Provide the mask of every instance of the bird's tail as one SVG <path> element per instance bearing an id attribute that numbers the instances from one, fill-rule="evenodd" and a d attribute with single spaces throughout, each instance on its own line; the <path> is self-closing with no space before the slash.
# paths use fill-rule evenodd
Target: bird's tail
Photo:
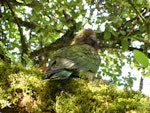
<path id="1" fill-rule="evenodd" d="M 46 75 L 45 79 L 56 80 L 66 79 L 70 77 L 73 73 L 72 71 L 64 70 L 60 70 L 59 72 L 51 74 L 52 75 Z"/>

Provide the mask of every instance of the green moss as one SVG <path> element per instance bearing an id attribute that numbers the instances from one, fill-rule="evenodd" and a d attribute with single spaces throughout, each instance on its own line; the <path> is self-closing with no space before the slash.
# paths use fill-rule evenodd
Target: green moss
<path id="1" fill-rule="evenodd" d="M 146 96 L 138 92 L 132 91 L 125 91 L 119 90 L 113 85 L 107 85 L 102 81 L 98 81 L 88 82 L 85 80 L 77 78 L 71 78 L 66 80 L 56 81 L 43 80 L 43 75 L 41 71 L 37 69 L 27 69 L 20 66 L 13 66 L 6 64 L 4 64 L 1 60 L 0 65 L 0 101 L 0 105 L 1 111 L 13 109 L 18 110 L 18 112 L 30 113 L 40 113 L 44 112 L 63 113 L 122 113 L 132 111 L 137 112 L 141 111 L 145 113 L 149 111 L 150 104 Z"/>
<path id="2" fill-rule="evenodd" d="M 1 41 L 0 42 L 0 59 L 8 63 L 12 62 L 11 61 L 11 55 L 7 50 Z"/>

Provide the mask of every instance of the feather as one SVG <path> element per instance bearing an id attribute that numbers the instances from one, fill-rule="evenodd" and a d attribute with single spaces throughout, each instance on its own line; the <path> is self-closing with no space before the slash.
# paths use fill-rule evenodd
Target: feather
<path id="1" fill-rule="evenodd" d="M 79 71 L 83 70 L 87 72 L 94 73 L 94 75 L 97 71 L 100 64 L 100 60 L 97 49 L 97 41 L 95 37 L 94 32 L 90 30 L 90 34 L 88 31 L 89 34 L 83 34 L 87 32 L 82 32 L 85 30 L 81 31 L 80 31 L 78 35 L 75 38 L 70 46 L 65 47 L 58 50 L 54 53 L 49 66 L 46 70 L 45 72 L 46 76 L 47 79 L 56 80 L 62 79 L 66 79 L 70 77 L 70 76 L 76 72 L 81 72 Z"/>

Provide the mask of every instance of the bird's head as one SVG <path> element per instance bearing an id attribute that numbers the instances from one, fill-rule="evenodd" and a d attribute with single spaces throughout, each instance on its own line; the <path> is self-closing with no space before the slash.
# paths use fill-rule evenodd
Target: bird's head
<path id="1" fill-rule="evenodd" d="M 96 52 L 98 49 L 98 43 L 96 37 L 96 36 L 93 30 L 89 29 L 82 29 L 84 30 L 80 30 L 76 36 L 75 36 L 73 41 L 72 41 L 71 45 L 82 44 L 86 44 L 92 46 L 94 49 L 95 47 Z"/>

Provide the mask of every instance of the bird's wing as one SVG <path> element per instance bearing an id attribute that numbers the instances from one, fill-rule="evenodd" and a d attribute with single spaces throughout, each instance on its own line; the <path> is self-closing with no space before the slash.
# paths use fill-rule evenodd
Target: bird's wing
<path id="1" fill-rule="evenodd" d="M 96 73 L 98 69 L 100 63 L 100 59 L 97 53 L 94 48 L 85 44 L 86 45 L 76 45 L 68 46 L 58 50 L 54 53 L 52 58 L 51 61 L 50 65 L 46 71 L 45 74 L 48 76 L 45 78 L 51 78 L 56 80 L 57 79 L 65 79 L 69 77 L 73 72 L 74 71 L 78 71 L 82 70 L 91 72 L 92 73 Z"/>
<path id="2" fill-rule="evenodd" d="M 89 46 L 85 44 L 81 45 L 74 45 L 63 48 L 59 50 L 54 54 L 54 58 L 59 66 L 65 68 L 65 69 L 74 70 L 74 69 L 77 70 L 81 70 L 90 71 L 94 73 L 96 73 L 98 69 L 98 67 L 100 63 L 100 59 L 98 54 L 95 50 L 95 49 L 90 46 Z"/>

